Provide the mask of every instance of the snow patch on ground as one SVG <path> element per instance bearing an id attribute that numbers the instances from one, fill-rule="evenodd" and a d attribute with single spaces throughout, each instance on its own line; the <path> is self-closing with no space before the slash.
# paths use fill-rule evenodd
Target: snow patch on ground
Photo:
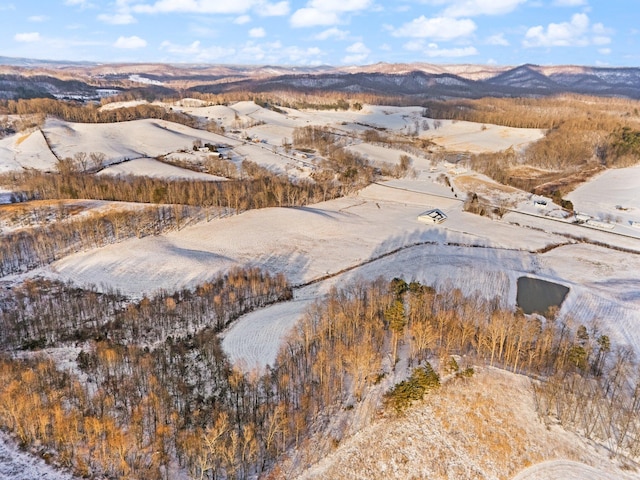
<path id="1" fill-rule="evenodd" d="M 35 456 L 20 450 L 15 442 L 5 433 L 0 431 L 0 480 L 74 480 L 76 477 L 47 465 L 43 460 Z"/>
<path id="2" fill-rule="evenodd" d="M 635 476 L 628 476 L 619 472 L 609 472 L 578 462 L 566 460 L 551 460 L 534 465 L 521 472 L 512 479 L 515 480 L 555 480 L 559 479 L 566 480 L 620 480 L 624 478 L 639 478 Z"/>
<path id="3" fill-rule="evenodd" d="M 11 203 L 11 200 L 13 192 L 9 190 L 0 187 L 0 205 L 3 204 L 7 204 Z"/>

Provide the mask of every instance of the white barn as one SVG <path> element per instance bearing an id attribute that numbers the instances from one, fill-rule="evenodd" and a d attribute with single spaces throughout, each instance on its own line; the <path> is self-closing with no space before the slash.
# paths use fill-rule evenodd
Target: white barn
<path id="1" fill-rule="evenodd" d="M 444 222 L 447 218 L 445 213 L 438 209 L 433 209 L 423 213 L 418 216 L 418 220 L 424 223 L 433 224 L 439 224 Z"/>

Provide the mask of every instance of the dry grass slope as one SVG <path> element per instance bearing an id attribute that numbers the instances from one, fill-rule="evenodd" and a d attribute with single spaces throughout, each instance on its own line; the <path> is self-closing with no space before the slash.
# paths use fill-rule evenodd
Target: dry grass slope
<path id="1" fill-rule="evenodd" d="M 557 427 L 546 427 L 536 412 L 529 378 L 486 367 L 469 380 L 446 383 L 440 391 L 427 395 L 424 401 L 413 406 L 401 417 L 385 417 L 337 447 L 334 453 L 298 476 L 298 480 L 327 479 L 342 480 L 363 479 L 467 479 L 478 478 L 509 479 L 528 467 L 551 459 L 569 459 L 613 472 L 621 472 L 606 456 L 577 437 Z"/>

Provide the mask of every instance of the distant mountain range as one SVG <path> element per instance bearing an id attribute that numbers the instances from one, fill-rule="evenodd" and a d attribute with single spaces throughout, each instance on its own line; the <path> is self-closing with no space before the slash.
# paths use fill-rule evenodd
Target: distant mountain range
<path id="1" fill-rule="evenodd" d="M 527 64 L 514 67 L 463 64 L 457 65 L 440 65 L 420 63 L 394 64 L 380 63 L 366 66 L 346 67 L 319 66 L 311 67 L 220 65 L 195 64 L 104 64 L 85 62 L 66 62 L 0 57 L 0 98 L 30 98 L 42 96 L 91 100 L 114 93 L 132 90 L 145 90 L 155 94 L 168 94 L 196 92 L 219 93 L 244 90 L 263 92 L 283 90 L 305 92 L 329 91 L 432 98 L 458 98 L 540 96 L 569 93 L 603 96 L 616 96 L 640 99 L 640 68 L 615 68 L 576 66 L 542 66 Z"/>

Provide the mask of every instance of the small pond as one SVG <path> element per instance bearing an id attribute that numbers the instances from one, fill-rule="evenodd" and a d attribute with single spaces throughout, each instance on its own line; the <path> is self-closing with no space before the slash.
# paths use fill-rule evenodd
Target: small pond
<path id="1" fill-rule="evenodd" d="M 517 279 L 517 295 L 516 302 L 518 307 L 520 307 L 525 314 L 530 314 L 535 313 L 544 314 L 551 307 L 560 307 L 566 296 L 569 291 L 568 287 L 555 283 L 539 279 L 524 276 Z"/>

